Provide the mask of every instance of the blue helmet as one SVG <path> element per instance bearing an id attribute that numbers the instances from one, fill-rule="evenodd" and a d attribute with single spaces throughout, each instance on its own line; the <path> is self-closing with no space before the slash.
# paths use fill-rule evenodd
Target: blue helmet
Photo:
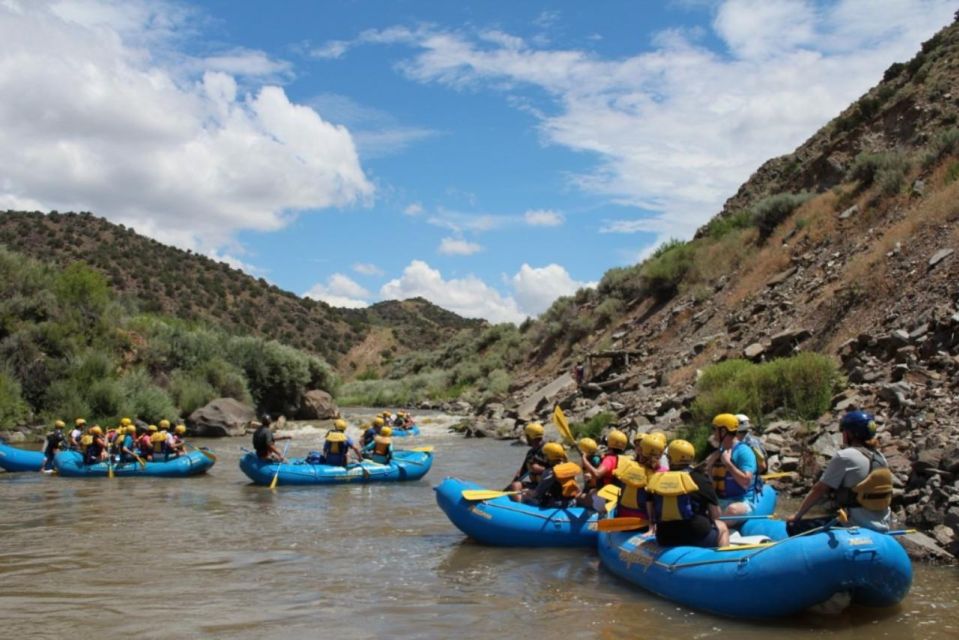
<path id="1" fill-rule="evenodd" d="M 840 421 L 840 426 L 841 430 L 848 431 L 862 441 L 867 441 L 872 439 L 876 433 L 877 427 L 874 415 L 863 411 L 852 411 L 845 414 Z"/>

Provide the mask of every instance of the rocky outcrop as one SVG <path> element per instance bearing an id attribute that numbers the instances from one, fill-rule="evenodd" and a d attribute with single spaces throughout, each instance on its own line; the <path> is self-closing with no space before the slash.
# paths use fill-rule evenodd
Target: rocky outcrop
<path id="1" fill-rule="evenodd" d="M 336 404 L 331 395 L 324 390 L 314 389 L 306 392 L 296 413 L 297 419 L 306 420 L 325 420 L 335 418 L 338 414 L 338 409 Z"/>
<path id="2" fill-rule="evenodd" d="M 194 411 L 188 418 L 187 423 L 189 434 L 194 436 L 215 438 L 219 437 L 240 436 L 244 435 L 248 427 L 255 418 L 254 409 L 232 398 L 220 398 L 212 401 L 203 407 Z"/>

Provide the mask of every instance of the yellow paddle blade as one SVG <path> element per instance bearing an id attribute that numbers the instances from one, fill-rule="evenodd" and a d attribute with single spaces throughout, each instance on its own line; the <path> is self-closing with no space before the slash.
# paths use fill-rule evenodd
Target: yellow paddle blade
<path id="1" fill-rule="evenodd" d="M 411 449 L 410 450 L 410 451 L 421 452 L 425 452 L 429 453 L 434 451 L 434 447 L 432 446 L 426 446 L 424 447 L 419 447 Z"/>
<path id="2" fill-rule="evenodd" d="M 502 491 L 478 489 L 476 490 L 463 490 L 461 495 L 465 500 L 472 501 L 479 501 L 492 499 L 505 496 L 521 493 L 517 491 Z"/>
<path id="3" fill-rule="evenodd" d="M 770 480 L 789 477 L 792 478 L 798 475 L 796 472 L 774 472 L 772 473 L 764 474 L 760 476 L 763 480 Z"/>
<path id="4" fill-rule="evenodd" d="M 573 437 L 568 421 L 564 413 L 559 405 L 556 405 L 552 417 L 553 422 L 557 427 L 561 435 L 566 442 L 571 445 L 575 445 L 575 440 Z"/>
<path id="5" fill-rule="evenodd" d="M 636 530 L 648 527 L 648 520 L 638 517 L 622 517 L 609 519 L 599 520 L 597 524 L 598 531 L 605 532 L 615 532 Z"/>
<path id="6" fill-rule="evenodd" d="M 279 473 L 275 474 L 269 486 L 270 489 L 275 489 L 277 486 Z"/>
<path id="7" fill-rule="evenodd" d="M 767 542 L 763 543 L 759 543 L 740 545 L 730 545 L 716 548 L 715 550 L 720 552 L 727 551 L 758 549 L 772 546 L 777 543 L 771 542 Z"/>
<path id="8" fill-rule="evenodd" d="M 605 508 L 606 512 L 609 513 L 613 511 L 616 507 L 618 503 L 618 499 L 614 499 L 607 502 L 606 501 Z"/>

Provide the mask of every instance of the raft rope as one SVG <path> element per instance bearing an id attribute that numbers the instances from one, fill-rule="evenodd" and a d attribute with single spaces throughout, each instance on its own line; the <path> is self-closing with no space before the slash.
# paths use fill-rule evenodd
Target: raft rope
<path id="1" fill-rule="evenodd" d="M 493 503 L 487 500 L 486 505 L 488 507 L 493 507 L 526 515 L 542 519 L 548 521 L 554 521 L 554 516 L 550 515 L 548 516 L 522 509 L 517 508 L 510 505 Z M 575 521 L 567 516 L 566 520 L 555 519 L 556 522 L 564 522 L 571 523 Z M 562 511 L 565 509 L 557 508 L 554 511 Z"/>

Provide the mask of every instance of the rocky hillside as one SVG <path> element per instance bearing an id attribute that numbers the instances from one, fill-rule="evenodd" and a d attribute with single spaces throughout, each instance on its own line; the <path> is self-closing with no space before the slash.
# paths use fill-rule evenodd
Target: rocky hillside
<path id="1" fill-rule="evenodd" d="M 340 309 L 284 291 L 261 278 L 254 278 L 221 262 L 170 247 L 88 213 L 72 214 L 6 211 L 0 214 L 0 244 L 22 254 L 64 266 L 74 262 L 83 262 L 106 274 L 113 290 L 136 300 L 141 310 L 214 324 L 232 333 L 270 338 L 323 357 L 348 378 L 355 372 L 378 369 L 396 355 L 431 347 L 464 330 L 475 330 L 485 325 L 484 321 L 463 319 L 422 299 L 382 302 L 365 309 Z M 380 346 L 369 350 L 369 344 Z"/>
<path id="2" fill-rule="evenodd" d="M 608 411 L 622 429 L 682 432 L 692 426 L 697 374 L 714 363 L 735 358 L 763 361 L 809 350 L 833 357 L 847 379 L 827 412 L 812 422 L 782 420 L 775 414 L 760 417 L 776 468 L 800 471 L 807 485 L 792 488 L 801 494 L 839 444 L 838 415 L 853 405 L 876 413 L 881 423 L 881 442 L 896 475 L 896 511 L 902 522 L 929 531 L 942 547 L 959 552 L 959 279 L 959 24 L 955 23 L 924 44 L 914 60 L 891 66 L 880 83 L 790 155 L 768 161 L 727 201 L 722 211 L 689 242 L 672 244 L 644 264 L 607 273 L 594 295 L 584 291 L 561 301 L 524 332 L 542 336 L 521 367 L 530 373 L 506 401 L 485 407 L 488 426 L 505 432 L 534 417 L 546 420 L 553 402 L 560 402 L 578 421 Z M 565 373 L 578 360 L 589 361 L 586 384 L 577 389 Z"/>

